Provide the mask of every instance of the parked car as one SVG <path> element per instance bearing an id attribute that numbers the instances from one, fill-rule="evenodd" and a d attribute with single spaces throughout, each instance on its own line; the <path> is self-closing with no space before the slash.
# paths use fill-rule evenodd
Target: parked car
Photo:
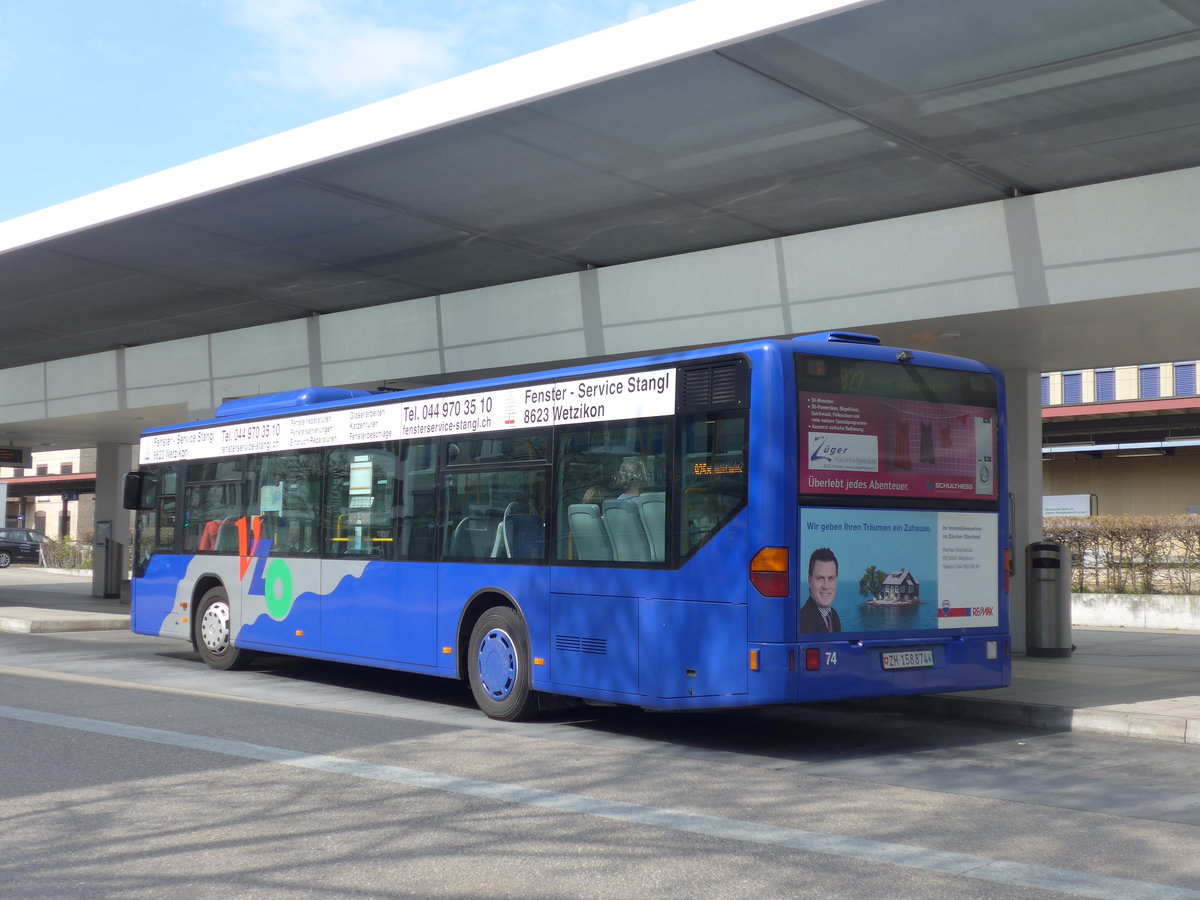
<path id="1" fill-rule="evenodd" d="M 0 568 L 6 568 L 13 562 L 40 562 L 42 546 L 50 544 L 50 539 L 43 533 L 37 530 L 21 528 L 2 528 L 0 532 Z"/>

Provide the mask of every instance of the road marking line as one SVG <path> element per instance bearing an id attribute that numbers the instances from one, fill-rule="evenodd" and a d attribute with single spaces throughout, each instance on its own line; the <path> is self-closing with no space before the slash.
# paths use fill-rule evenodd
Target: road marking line
<path id="1" fill-rule="evenodd" d="M 278 764 L 317 771 L 578 814 L 635 824 L 871 862 L 895 865 L 998 883 L 1056 891 L 1084 897 L 1124 900 L 1131 896 L 1177 900 L 1200 900 L 1200 892 L 1156 884 L 902 844 L 816 832 L 534 788 L 461 777 L 225 739 L 110 722 L 0 705 L 0 717 L 21 721 Z"/>

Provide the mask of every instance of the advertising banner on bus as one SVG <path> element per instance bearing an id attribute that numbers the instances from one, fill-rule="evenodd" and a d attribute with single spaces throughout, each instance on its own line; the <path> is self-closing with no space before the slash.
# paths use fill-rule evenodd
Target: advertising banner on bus
<path id="1" fill-rule="evenodd" d="M 800 392 L 799 403 L 801 429 L 800 460 L 801 494 L 958 499 L 996 499 L 997 491 L 995 472 L 996 448 L 996 411 L 988 408 L 930 401 L 809 392 Z"/>
<path id="2" fill-rule="evenodd" d="M 998 592 L 999 561 L 997 555 L 999 525 L 996 513 L 919 510 L 831 509 L 804 508 L 800 514 L 800 568 L 808 580 L 800 595 L 801 633 L 901 631 L 993 627 L 999 625 Z"/>
<path id="3" fill-rule="evenodd" d="M 139 462 L 145 464 L 396 440 L 510 431 L 534 427 L 669 415 L 674 411 L 676 376 L 674 368 L 649 371 L 626 372 L 444 396 L 431 396 L 316 412 L 145 435 L 140 442 Z"/>

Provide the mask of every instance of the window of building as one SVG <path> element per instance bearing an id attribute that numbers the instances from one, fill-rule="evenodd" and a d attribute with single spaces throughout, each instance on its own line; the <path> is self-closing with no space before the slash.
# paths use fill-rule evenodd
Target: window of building
<path id="1" fill-rule="evenodd" d="M 73 474 L 74 468 L 73 463 L 69 462 L 65 462 L 60 464 L 60 474 Z"/>
<path id="2" fill-rule="evenodd" d="M 1156 365 L 1139 367 L 1138 372 L 1139 398 L 1144 399 L 1153 399 L 1161 396 L 1160 379 L 1160 367 Z"/>
<path id="3" fill-rule="evenodd" d="M 1175 363 L 1174 368 L 1174 395 L 1179 396 L 1188 396 L 1196 394 L 1196 363 Z"/>
<path id="4" fill-rule="evenodd" d="M 1049 375 L 1041 375 L 1041 405 L 1045 407 L 1050 405 L 1050 379 Z"/>
<path id="5" fill-rule="evenodd" d="M 1063 374 L 1062 378 L 1063 384 L 1063 404 L 1077 404 L 1082 403 L 1083 399 L 1082 384 L 1082 372 L 1070 372 Z"/>
<path id="6" fill-rule="evenodd" d="M 1115 369 L 1110 368 L 1095 370 L 1095 390 L 1097 402 L 1111 402 L 1116 400 L 1116 376 Z"/>

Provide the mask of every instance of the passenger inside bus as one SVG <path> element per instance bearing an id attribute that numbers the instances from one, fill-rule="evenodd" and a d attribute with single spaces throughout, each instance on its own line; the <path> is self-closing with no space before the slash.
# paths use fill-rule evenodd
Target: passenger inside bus
<path id="1" fill-rule="evenodd" d="M 640 496 L 647 483 L 647 477 L 645 465 L 638 459 L 631 459 L 623 461 L 614 479 L 621 492 L 617 499 L 623 500 Z"/>

